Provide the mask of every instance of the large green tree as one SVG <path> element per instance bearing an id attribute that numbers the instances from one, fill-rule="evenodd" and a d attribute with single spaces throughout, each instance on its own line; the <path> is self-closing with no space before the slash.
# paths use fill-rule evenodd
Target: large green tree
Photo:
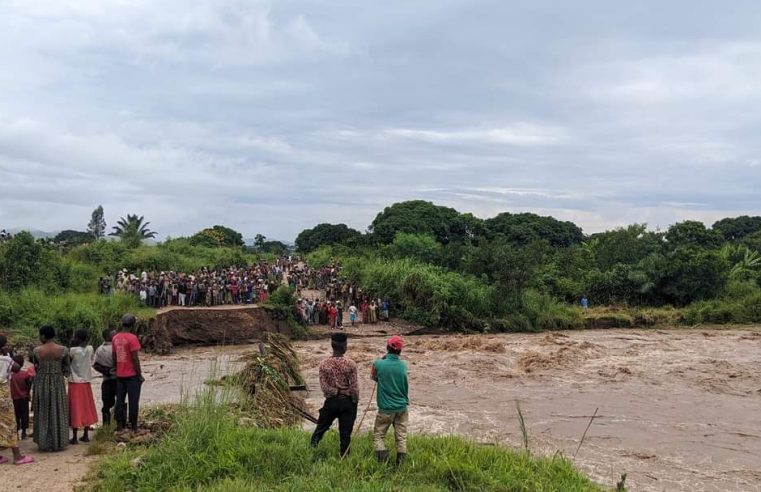
<path id="1" fill-rule="evenodd" d="M 54 288 L 59 287 L 65 279 L 59 279 L 60 270 L 58 256 L 40 241 L 36 241 L 29 232 L 22 231 L 0 245 L 0 286 L 11 290 L 15 290 L 30 285 L 36 285 Z"/>
<path id="2" fill-rule="evenodd" d="M 707 229 L 704 223 L 697 221 L 688 220 L 671 225 L 665 235 L 665 239 L 668 245 L 673 249 L 686 246 L 696 246 L 702 248 L 717 248 L 721 246 L 723 242 L 723 237 L 720 232 L 711 229 Z"/>
<path id="3" fill-rule="evenodd" d="M 73 230 L 64 230 L 57 234 L 53 239 L 54 243 L 67 246 L 76 246 L 92 242 L 94 238 L 90 232 L 77 231 Z"/>
<path id="4" fill-rule="evenodd" d="M 730 241 L 737 241 L 760 231 L 761 231 L 761 216 L 749 216 L 745 215 L 733 218 L 725 218 L 718 221 L 713 224 L 712 228 L 722 234 L 725 240 Z"/>
<path id="5" fill-rule="evenodd" d="M 361 237 L 361 233 L 354 229 L 349 228 L 346 224 L 332 224 L 325 223 L 317 225 L 313 228 L 302 231 L 297 237 L 295 241 L 297 250 L 304 253 L 313 251 L 321 246 L 342 243 Z"/>
<path id="6" fill-rule="evenodd" d="M 108 235 L 119 237 L 127 247 L 133 248 L 139 246 L 145 239 L 154 238 L 158 234 L 148 228 L 149 222 L 144 221 L 144 217 L 135 215 L 128 214 L 126 218 L 122 217 L 117 221 L 117 225 L 113 227 L 113 231 Z"/>
<path id="7" fill-rule="evenodd" d="M 209 247 L 236 247 L 245 245 L 242 234 L 228 227 L 220 225 L 214 225 L 213 227 L 204 229 L 193 235 L 190 239 L 191 244 Z"/>
<path id="8" fill-rule="evenodd" d="M 105 236 L 106 226 L 106 222 L 104 218 L 104 212 L 103 208 L 100 204 L 92 213 L 90 222 L 88 224 L 88 231 L 92 236 L 96 240 L 101 238 Z"/>
<path id="9" fill-rule="evenodd" d="M 500 237 L 510 243 L 524 245 L 537 241 L 547 241 L 550 245 L 558 247 L 568 246 L 581 243 L 583 239 L 583 234 L 581 229 L 571 222 L 561 221 L 549 216 L 541 216 L 531 213 L 512 214 L 507 211 L 485 221 L 487 231 L 494 237 Z"/>
<path id="10" fill-rule="evenodd" d="M 391 243 L 399 232 L 432 236 L 439 242 L 445 244 L 458 237 L 466 236 L 478 232 L 478 219 L 471 215 L 467 218 L 461 218 L 461 214 L 455 209 L 436 205 L 430 202 L 418 200 L 395 203 L 377 215 L 369 228 L 375 238 L 380 242 L 386 244 Z"/>

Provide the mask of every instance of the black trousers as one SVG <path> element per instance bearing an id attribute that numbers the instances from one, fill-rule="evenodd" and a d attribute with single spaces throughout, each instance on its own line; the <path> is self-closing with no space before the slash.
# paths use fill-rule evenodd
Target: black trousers
<path id="1" fill-rule="evenodd" d="M 349 450 L 353 428 L 357 414 L 357 405 L 349 397 L 334 397 L 325 399 L 324 406 L 320 409 L 318 421 L 316 428 L 312 436 L 311 441 L 312 447 L 316 447 L 337 418 L 339 423 L 340 447 L 340 453 L 342 457 Z"/>
<path id="2" fill-rule="evenodd" d="M 17 431 L 20 430 L 26 431 L 29 426 L 29 417 L 30 411 L 29 406 L 30 402 L 29 398 L 25 398 L 21 399 L 14 399 L 13 402 L 14 409 L 17 428 Z"/>
<path id="3" fill-rule="evenodd" d="M 102 411 L 102 419 L 104 425 L 109 425 L 111 422 L 111 411 L 115 405 L 117 393 L 117 379 L 111 379 L 109 380 L 104 380 L 101 385 Z"/>
<path id="4" fill-rule="evenodd" d="M 127 398 L 129 402 L 129 421 L 130 427 L 133 431 L 137 430 L 140 394 L 142 383 L 137 376 L 126 378 L 117 378 L 116 399 L 115 417 L 118 429 L 126 428 Z"/>

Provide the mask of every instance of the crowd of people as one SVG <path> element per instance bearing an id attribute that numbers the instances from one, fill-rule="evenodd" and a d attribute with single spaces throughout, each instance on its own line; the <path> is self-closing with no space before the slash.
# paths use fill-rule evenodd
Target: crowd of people
<path id="1" fill-rule="evenodd" d="M 263 261 L 250 266 L 213 269 L 205 267 L 192 273 L 170 271 L 150 272 L 129 272 L 126 268 L 116 273 L 113 283 L 113 291 L 133 294 L 149 307 L 160 308 L 169 306 L 192 307 L 249 304 L 266 302 L 270 295 L 283 281 L 285 273 L 291 269 L 291 261 L 287 258 L 280 258 L 271 263 Z M 102 294 L 108 294 L 112 291 L 110 279 L 100 278 L 99 289 Z"/>
<path id="2" fill-rule="evenodd" d="M 326 325 L 333 329 L 341 329 L 344 324 L 344 314 L 348 314 L 348 322 L 353 328 L 357 323 L 372 324 L 389 320 L 390 303 L 388 299 L 373 296 L 342 276 L 341 266 L 335 264 L 317 269 L 312 269 L 302 263 L 293 266 L 289 272 L 288 279 L 289 285 L 296 290 L 298 298 L 296 307 L 298 319 L 305 325 Z M 305 292 L 317 290 L 318 294 L 310 297 Z"/>
<path id="3" fill-rule="evenodd" d="M 34 417 L 32 437 L 40 451 L 60 451 L 71 445 L 90 441 L 90 431 L 99 421 L 92 389 L 93 369 L 103 375 L 101 387 L 101 417 L 103 425 L 110 426 L 113 412 L 117 433 L 131 432 L 138 433 L 138 419 L 140 392 L 143 380 L 139 357 L 140 343 L 134 332 L 136 318 L 129 314 L 124 316 L 118 332 L 108 329 L 103 332 L 104 342 L 96 350 L 88 343 L 88 331 L 77 329 L 68 347 L 55 342 L 56 334 L 52 326 L 44 326 L 39 329 L 40 343 L 27 358 L 31 364 L 24 368 L 26 358 L 7 349 L 7 338 L 0 334 L 0 448 L 11 448 L 15 464 L 21 465 L 34 462 L 31 457 L 20 455 L 19 440 L 27 439 L 31 407 Z M 9 459 L 0 455 L 0 465 Z"/>

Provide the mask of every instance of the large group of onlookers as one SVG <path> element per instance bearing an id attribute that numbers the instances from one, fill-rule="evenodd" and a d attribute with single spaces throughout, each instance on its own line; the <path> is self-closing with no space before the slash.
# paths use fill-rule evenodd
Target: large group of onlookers
<path id="1" fill-rule="evenodd" d="M 388 299 L 367 293 L 344 275 L 339 264 L 333 264 L 319 268 L 311 268 L 297 257 L 285 256 L 270 262 L 262 261 L 250 266 L 214 269 L 202 268 L 193 273 L 169 271 L 150 272 L 146 271 L 134 272 L 123 269 L 112 278 L 101 278 L 99 282 L 100 293 L 124 292 L 133 294 L 149 307 L 160 308 L 169 306 L 190 307 L 205 307 L 264 303 L 279 285 L 286 284 L 295 290 L 298 299 L 295 307 L 299 321 L 306 325 L 324 325 L 333 328 L 342 328 L 345 323 L 353 326 L 359 323 L 371 324 L 389 319 L 390 304 Z"/>
<path id="2" fill-rule="evenodd" d="M 113 289 L 111 279 L 101 278 L 99 282 L 99 289 L 102 294 L 107 294 L 113 291 L 133 294 L 149 307 L 160 308 L 169 306 L 192 307 L 251 304 L 268 301 L 269 296 L 283 281 L 284 275 L 292 267 L 292 260 L 280 258 L 271 263 L 263 261 L 249 266 L 214 269 L 204 267 L 193 273 L 170 271 L 148 272 L 130 272 L 126 269 L 118 271 L 113 280 Z"/>

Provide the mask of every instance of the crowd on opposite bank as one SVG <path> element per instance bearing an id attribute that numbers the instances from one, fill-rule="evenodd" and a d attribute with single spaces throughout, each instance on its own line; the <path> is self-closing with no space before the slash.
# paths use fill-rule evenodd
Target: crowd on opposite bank
<path id="1" fill-rule="evenodd" d="M 267 301 L 271 293 L 283 282 L 284 276 L 292 268 L 293 260 L 286 256 L 271 263 L 264 261 L 245 267 L 232 267 L 217 269 L 203 268 L 193 273 L 167 271 L 134 273 L 124 269 L 116 273 L 114 281 L 114 291 L 130 293 L 136 296 L 147 306 L 157 308 L 172 306 L 184 307 L 253 304 Z M 100 278 L 99 290 L 103 295 L 112 292 L 109 279 Z"/>
<path id="2" fill-rule="evenodd" d="M 296 290 L 297 298 L 296 309 L 298 318 L 304 325 L 325 325 L 337 330 L 344 326 L 344 314 L 347 313 L 350 326 L 354 326 L 358 323 L 371 324 L 389 320 L 390 303 L 388 299 L 374 296 L 364 291 L 351 281 L 343 277 L 340 265 L 334 264 L 317 269 L 312 269 L 303 264 L 297 264 L 289 271 L 288 284 Z M 317 290 L 319 294 L 311 296 L 306 295 L 305 290 Z"/>
<path id="3" fill-rule="evenodd" d="M 102 374 L 101 393 L 101 418 L 104 426 L 110 426 L 113 412 L 117 433 L 139 433 L 138 418 L 140 395 L 143 379 L 139 356 L 140 343 L 134 332 L 136 318 L 129 314 L 124 316 L 118 332 L 108 329 L 103 332 L 104 343 L 96 349 L 87 343 L 88 333 L 84 330 L 76 330 L 69 347 L 55 343 L 56 334 L 53 327 L 44 326 L 39 329 L 40 343 L 27 358 L 31 365 L 25 368 L 25 358 L 7 349 L 7 338 L 0 333 L 0 448 L 11 448 L 15 464 L 21 465 L 34 462 L 33 457 L 20 455 L 19 441 L 27 438 L 30 419 L 30 404 L 34 417 L 32 436 L 40 451 L 59 451 L 81 442 L 89 442 L 91 429 L 99 420 L 91 385 L 93 370 Z M 0 455 L 0 465 L 9 459 Z"/>

